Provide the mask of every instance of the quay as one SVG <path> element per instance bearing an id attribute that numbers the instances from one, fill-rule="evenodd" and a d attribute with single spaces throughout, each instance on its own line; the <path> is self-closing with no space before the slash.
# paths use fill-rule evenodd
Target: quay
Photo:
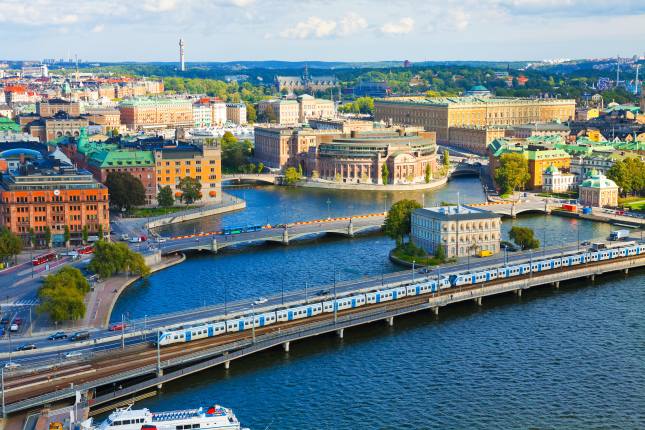
<path id="1" fill-rule="evenodd" d="M 485 297 L 501 294 L 514 294 L 521 296 L 526 289 L 547 285 L 559 288 L 562 282 L 577 279 L 588 279 L 591 283 L 601 274 L 609 272 L 623 272 L 627 276 L 629 272 L 645 265 L 645 254 L 612 259 L 598 261 L 490 281 L 468 286 L 446 288 L 438 292 L 410 296 L 390 301 L 263 327 L 155 349 L 145 344 L 94 355 L 91 360 L 72 363 L 68 365 L 22 371 L 4 375 L 4 413 L 11 414 L 33 409 L 45 404 L 69 404 L 80 393 L 82 400 L 80 406 L 94 408 L 114 402 L 154 388 L 161 389 L 164 383 L 219 365 L 229 368 L 234 360 L 274 347 L 282 347 L 287 354 L 299 340 L 332 332 L 341 338 L 348 335 L 346 329 L 380 321 L 394 326 L 396 317 L 414 312 L 430 311 L 439 316 L 442 307 L 455 303 L 470 301 L 475 306 L 483 306 Z M 432 274 L 415 277 L 385 284 L 382 288 L 419 285 L 433 278 Z M 296 303 L 285 303 L 286 307 Z"/>

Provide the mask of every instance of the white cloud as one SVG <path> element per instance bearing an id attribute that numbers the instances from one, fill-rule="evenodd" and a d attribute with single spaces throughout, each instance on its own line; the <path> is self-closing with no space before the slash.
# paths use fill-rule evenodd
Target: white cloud
<path id="1" fill-rule="evenodd" d="M 414 28 L 415 23 L 413 19 L 409 17 L 404 17 L 398 21 L 385 23 L 380 29 L 382 33 L 387 34 L 394 34 L 392 35 L 401 34 L 406 34 L 411 32 Z"/>
<path id="2" fill-rule="evenodd" d="M 338 30 L 338 36 L 347 36 L 358 33 L 368 27 L 367 20 L 363 17 L 355 13 L 351 12 L 340 20 L 340 24 Z"/>
<path id="3" fill-rule="evenodd" d="M 337 26 L 336 22 L 332 20 L 325 20 L 315 16 L 311 16 L 307 20 L 299 22 L 292 27 L 284 30 L 279 35 L 284 38 L 295 39 L 320 38 L 327 37 L 332 35 Z"/>
<path id="4" fill-rule="evenodd" d="M 255 0 L 230 0 L 231 4 L 232 4 L 235 6 L 243 8 L 251 5 L 255 3 Z"/>
<path id="5" fill-rule="evenodd" d="M 176 9 L 177 5 L 177 0 L 146 0 L 143 4 L 143 8 L 148 11 L 153 12 L 167 12 Z"/>
<path id="6" fill-rule="evenodd" d="M 99 33 L 104 31 L 105 27 L 103 24 L 98 24 L 94 26 L 91 31 L 94 33 Z"/>

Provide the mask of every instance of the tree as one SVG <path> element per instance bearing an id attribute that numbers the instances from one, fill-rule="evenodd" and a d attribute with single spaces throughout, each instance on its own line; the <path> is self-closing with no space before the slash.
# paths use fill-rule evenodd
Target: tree
<path id="1" fill-rule="evenodd" d="M 381 172 L 382 181 L 383 185 L 387 185 L 389 180 L 389 169 L 386 163 L 385 163 L 382 165 Z"/>
<path id="2" fill-rule="evenodd" d="M 231 132 L 225 132 L 224 136 L 221 138 L 220 142 L 222 154 L 222 166 L 223 170 L 231 172 L 236 172 L 240 171 L 246 167 L 248 158 L 252 153 L 252 144 L 249 140 L 239 141 Z"/>
<path id="3" fill-rule="evenodd" d="M 98 236 L 99 240 L 103 240 L 104 239 L 104 235 L 103 226 L 100 224 L 99 223 L 98 230 Z"/>
<path id="4" fill-rule="evenodd" d="M 450 166 L 450 159 L 449 152 L 446 148 L 443 152 L 442 163 L 443 161 L 443 166 L 448 167 Z"/>
<path id="5" fill-rule="evenodd" d="M 162 188 L 157 195 L 157 199 L 159 206 L 167 208 L 168 207 L 172 207 L 174 204 L 174 199 L 172 189 L 167 185 Z"/>
<path id="6" fill-rule="evenodd" d="M 52 245 L 52 234 L 51 229 L 49 226 L 45 226 L 44 231 L 44 239 L 47 247 L 51 247 Z"/>
<path id="7" fill-rule="evenodd" d="M 530 178 L 528 167 L 528 162 L 522 154 L 514 153 L 509 153 L 501 155 L 500 159 L 500 165 L 495 172 L 495 180 L 501 188 L 504 193 L 511 193 L 523 187 Z"/>
<path id="8" fill-rule="evenodd" d="M 285 180 L 288 185 L 292 185 L 301 180 L 301 176 L 299 172 L 293 167 L 288 167 L 285 171 Z"/>
<path id="9" fill-rule="evenodd" d="M 23 245 L 21 239 L 7 228 L 3 226 L 4 227 L 0 227 L 0 260 L 7 265 L 11 259 L 15 258 L 22 251 Z"/>
<path id="10" fill-rule="evenodd" d="M 184 203 L 189 204 L 193 203 L 201 198 L 201 191 L 202 185 L 198 179 L 187 177 L 183 177 L 180 181 L 177 187 L 181 192 L 182 194 L 180 198 Z"/>
<path id="11" fill-rule="evenodd" d="M 247 120 L 250 123 L 254 123 L 257 119 L 257 115 L 256 110 L 253 104 L 248 102 L 246 102 Z"/>
<path id="12" fill-rule="evenodd" d="M 129 173 L 125 172 L 110 172 L 107 177 L 105 183 L 109 191 L 110 204 L 117 208 L 129 210 L 131 207 L 145 204 L 146 200 L 145 190 L 140 180 Z"/>
<path id="13" fill-rule="evenodd" d="M 426 164 L 425 173 L 425 183 L 429 183 L 431 181 L 432 175 L 430 162 Z"/>
<path id="14" fill-rule="evenodd" d="M 89 270 L 97 274 L 103 279 L 109 278 L 115 274 L 127 271 L 140 276 L 147 276 L 151 271 L 140 254 L 133 251 L 124 243 L 120 242 L 116 243 L 100 241 L 95 244 L 93 258 L 88 266 Z"/>
<path id="15" fill-rule="evenodd" d="M 86 244 L 88 240 L 89 236 L 89 230 L 87 225 L 84 225 L 82 229 L 82 234 L 81 232 L 82 238 L 83 245 L 84 244 Z"/>
<path id="16" fill-rule="evenodd" d="M 298 165 L 298 174 L 301 179 L 303 176 L 303 170 L 302 165 L 300 162 Z"/>
<path id="17" fill-rule="evenodd" d="M 257 167 L 258 173 L 259 174 L 263 173 L 264 169 L 264 163 L 260 162 L 259 162 Z"/>
<path id="18" fill-rule="evenodd" d="M 64 227 L 64 231 L 63 235 L 64 241 L 66 247 L 69 247 L 71 236 L 70 230 L 69 226 L 65 225 Z"/>
<path id="19" fill-rule="evenodd" d="M 446 259 L 446 252 L 444 246 L 440 245 L 436 248 L 435 256 L 439 261 L 444 262 Z"/>
<path id="20" fill-rule="evenodd" d="M 417 201 L 408 199 L 405 199 L 398 202 L 394 203 L 388 212 L 384 226 L 384 233 L 397 241 L 397 245 L 402 244 L 404 238 L 410 234 L 411 230 L 411 215 L 414 210 L 422 206 Z"/>
<path id="21" fill-rule="evenodd" d="M 76 268 L 69 266 L 65 266 L 58 273 L 49 275 L 44 279 L 43 284 L 39 290 L 38 295 L 41 302 L 37 309 L 37 313 L 48 313 L 51 319 L 55 321 L 75 320 L 81 318 L 85 315 L 86 310 L 84 302 L 84 296 L 90 289 L 88 282 L 80 271 Z"/>
<path id="22" fill-rule="evenodd" d="M 633 157 L 629 157 L 622 160 L 616 161 L 612 167 L 607 171 L 607 176 L 617 184 L 623 195 L 632 194 L 637 194 L 642 195 L 645 191 L 645 163 L 638 158 Z"/>
<path id="23" fill-rule="evenodd" d="M 510 231 L 509 234 L 510 239 L 516 244 L 521 247 L 522 250 L 533 249 L 537 249 L 540 245 L 540 241 L 534 237 L 534 231 L 527 227 L 513 226 Z"/>

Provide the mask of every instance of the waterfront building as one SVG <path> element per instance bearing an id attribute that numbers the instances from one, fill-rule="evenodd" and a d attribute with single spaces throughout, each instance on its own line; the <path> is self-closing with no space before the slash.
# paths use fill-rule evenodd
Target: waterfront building
<path id="1" fill-rule="evenodd" d="M 427 165 L 433 174 L 436 170 L 436 133 L 402 128 L 396 130 L 390 129 L 359 133 L 354 131 L 348 135 L 331 135 L 321 137 L 318 144 L 310 147 L 308 151 L 299 157 L 303 160 L 305 174 L 313 178 L 337 182 L 348 183 L 383 184 L 383 172 L 388 171 L 387 184 L 401 184 L 424 183 Z"/>
<path id="2" fill-rule="evenodd" d="M 581 205 L 595 207 L 617 207 L 618 203 L 618 195 L 619 189 L 615 182 L 602 174 L 594 172 L 579 185 L 579 195 L 578 200 Z"/>
<path id="3" fill-rule="evenodd" d="M 245 103 L 226 103 L 226 120 L 235 124 L 240 125 L 247 125 L 247 109 Z"/>
<path id="4" fill-rule="evenodd" d="M 138 99 L 126 100 L 119 105 L 121 123 L 125 125 L 130 129 L 135 130 L 160 128 L 191 127 L 194 125 L 193 116 L 192 101 L 183 99 L 160 99 Z"/>
<path id="5" fill-rule="evenodd" d="M 340 131 L 336 129 L 322 129 L 318 130 L 308 127 L 254 127 L 254 159 L 270 168 L 282 169 L 290 165 L 295 166 L 298 162 L 297 158 L 298 154 L 308 152 L 310 147 L 316 147 L 319 136 L 332 135 L 341 135 Z"/>
<path id="6" fill-rule="evenodd" d="M 413 211 L 411 218 L 411 240 L 416 246 L 421 248 L 428 254 L 436 255 L 438 248 L 442 246 L 448 258 L 476 255 L 481 251 L 490 251 L 495 254 L 500 251 L 501 229 L 501 216 L 492 212 L 470 206 L 459 205 L 421 208 Z"/>
<path id="7" fill-rule="evenodd" d="M 53 243 L 63 244 L 64 226 L 68 226 L 73 237 L 79 238 L 86 225 L 91 235 L 96 235 L 101 228 L 105 235 L 109 233 L 108 189 L 95 180 L 90 173 L 52 158 L 24 161 L 18 168 L 3 174 L 0 183 L 0 223 L 22 238 L 26 244 L 30 239 L 30 230 L 34 232 L 37 242 L 44 245 L 47 228 L 51 230 Z"/>
<path id="8" fill-rule="evenodd" d="M 391 98 L 375 100 L 375 120 L 380 121 L 419 126 L 437 133 L 437 142 L 446 144 L 450 142 L 450 127 L 475 126 L 511 126 L 535 122 L 562 121 L 573 119 L 575 112 L 575 99 L 539 99 L 517 98 L 481 97 L 438 97 L 434 98 L 420 97 L 393 97 Z"/>
<path id="9" fill-rule="evenodd" d="M 202 185 L 202 201 L 213 202 L 218 202 L 222 200 L 221 185 L 221 154 L 220 147 L 216 145 L 209 145 L 177 144 L 176 146 L 158 145 L 153 149 L 156 172 L 156 181 L 158 190 L 169 185 L 176 199 L 182 195 L 177 186 L 182 178 L 189 177 L 199 180 Z"/>
<path id="10" fill-rule="evenodd" d="M 543 181 L 542 190 L 551 193 L 561 193 L 573 190 L 576 188 L 576 175 L 571 173 L 563 173 L 558 168 L 551 164 L 543 173 Z"/>
<path id="11" fill-rule="evenodd" d="M 470 151 L 482 155 L 486 155 L 488 145 L 494 140 L 506 136 L 506 128 L 497 126 L 462 126 L 460 127 L 450 127 L 449 132 L 449 145 Z"/>

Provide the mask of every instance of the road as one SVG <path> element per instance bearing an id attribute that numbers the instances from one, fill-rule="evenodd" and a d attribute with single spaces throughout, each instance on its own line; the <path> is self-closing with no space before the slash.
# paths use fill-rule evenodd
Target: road
<path id="1" fill-rule="evenodd" d="M 254 306 L 254 298 L 211 306 L 128 321 L 128 326 L 123 336 L 123 340 L 119 339 L 103 343 L 84 345 L 64 340 L 50 341 L 43 335 L 25 338 L 19 343 L 16 339 L 0 341 L 0 354 L 9 362 L 9 350 L 23 343 L 34 343 L 38 349 L 24 353 L 17 354 L 12 351 L 11 360 L 25 366 L 38 366 L 60 362 L 63 354 L 73 351 L 81 351 L 88 357 L 99 351 L 121 348 L 123 342 L 128 346 L 146 343 L 156 336 L 155 329 L 176 325 L 187 324 L 191 321 L 223 319 L 238 313 L 251 314 L 253 307 L 257 313 L 277 308 L 287 304 L 333 298 L 334 293 L 340 297 L 362 289 L 375 289 L 384 284 L 392 283 L 421 278 L 467 272 L 470 265 L 470 271 L 491 266 L 503 266 L 505 262 L 505 255 L 483 259 L 473 257 L 470 262 L 462 262 L 431 270 L 425 274 L 423 269 L 407 270 L 373 277 L 338 283 L 314 289 L 302 288 L 267 297 L 267 302 L 259 306 Z M 507 253 L 508 265 L 537 258 L 559 255 L 564 252 L 577 250 L 577 243 L 563 248 L 549 248 L 530 253 Z M 91 330 L 92 341 L 96 341 L 120 334 L 104 329 Z M 60 350 L 49 352 L 40 350 L 56 345 Z M 315 279 L 308 281 L 315 283 Z"/>

